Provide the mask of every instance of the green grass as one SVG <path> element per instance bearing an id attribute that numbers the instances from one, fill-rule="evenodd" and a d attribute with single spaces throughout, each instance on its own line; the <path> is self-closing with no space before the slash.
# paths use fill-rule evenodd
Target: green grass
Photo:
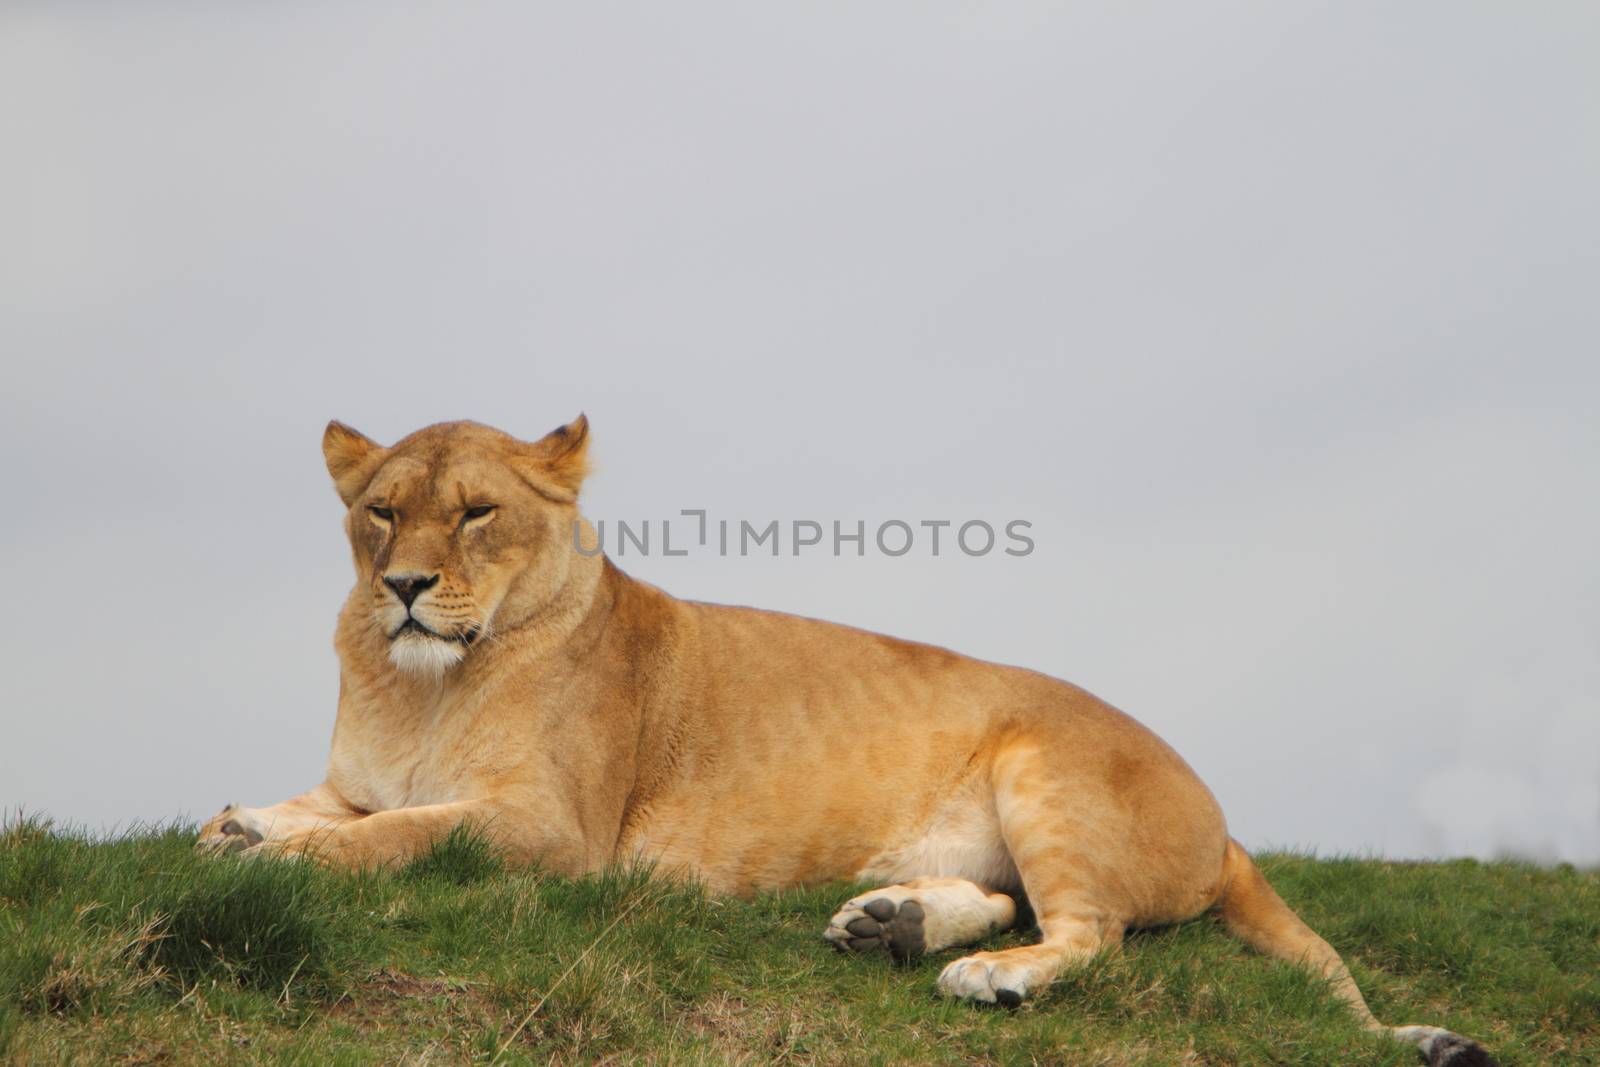
<path id="1" fill-rule="evenodd" d="M 1012 1012 L 940 1001 L 932 982 L 953 951 L 904 967 L 834 953 L 818 937 L 833 909 L 861 887 L 840 885 L 733 902 L 627 870 L 573 880 L 507 867 L 472 833 L 457 833 L 403 872 L 349 875 L 300 864 L 196 856 L 192 827 L 159 828 L 106 839 L 56 831 L 34 820 L 0 830 L 0 1062 L 25 1064 L 818 1063 L 863 1064 L 1415 1064 L 1415 1052 L 1363 1035 L 1314 980 L 1244 949 L 1210 920 L 1139 934 Z M 1381 1019 L 1437 1023 L 1478 1038 L 1510 1065 L 1600 1063 L 1600 873 L 1508 863 L 1409 864 L 1275 855 L 1258 859 L 1285 899 L 1343 952 Z M 986 948 L 1027 941 L 1024 931 L 995 937 Z"/>

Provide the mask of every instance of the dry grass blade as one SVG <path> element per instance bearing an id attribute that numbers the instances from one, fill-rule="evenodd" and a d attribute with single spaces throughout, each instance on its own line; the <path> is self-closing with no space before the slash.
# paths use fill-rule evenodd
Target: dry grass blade
<path id="1" fill-rule="evenodd" d="M 573 972 L 594 950 L 644 899 L 644 894 L 637 894 L 590 943 L 565 970 L 524 1016 L 512 1032 L 499 1046 L 488 1067 L 494 1067 L 520 1034 L 553 994 Z"/>

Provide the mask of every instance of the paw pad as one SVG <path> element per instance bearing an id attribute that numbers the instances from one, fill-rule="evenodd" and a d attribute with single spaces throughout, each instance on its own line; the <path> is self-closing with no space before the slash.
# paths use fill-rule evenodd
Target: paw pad
<path id="1" fill-rule="evenodd" d="M 925 910 L 916 899 L 908 899 L 898 902 L 888 897 L 875 897 L 857 906 L 847 905 L 830 924 L 829 936 L 840 949 L 858 952 L 886 951 L 895 961 L 904 961 L 924 953 L 926 941 L 924 928 Z"/>
<path id="2" fill-rule="evenodd" d="M 213 853 L 236 853 L 244 851 L 262 843 L 265 834 L 255 825 L 255 821 L 250 815 L 233 804 L 229 804 L 203 826 L 196 844 L 199 851 Z"/>

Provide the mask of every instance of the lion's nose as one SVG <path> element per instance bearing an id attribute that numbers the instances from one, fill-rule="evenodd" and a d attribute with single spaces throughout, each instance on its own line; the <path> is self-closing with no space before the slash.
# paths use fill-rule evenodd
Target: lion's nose
<path id="1" fill-rule="evenodd" d="M 417 597 L 423 592 L 437 584 L 440 574 L 426 576 L 414 573 L 387 575 L 383 578 L 384 584 L 390 588 L 404 605 L 409 608 Z"/>

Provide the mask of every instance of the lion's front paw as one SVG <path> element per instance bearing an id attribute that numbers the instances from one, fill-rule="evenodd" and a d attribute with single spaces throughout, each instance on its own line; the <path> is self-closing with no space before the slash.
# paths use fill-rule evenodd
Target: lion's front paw
<path id="1" fill-rule="evenodd" d="M 276 861 L 289 862 L 311 861 L 314 857 L 307 849 L 307 841 L 302 838 L 286 838 L 282 839 L 271 839 L 248 846 L 234 853 L 242 860 L 251 860 L 268 859 Z"/>
<path id="2" fill-rule="evenodd" d="M 196 847 L 201 851 L 213 853 L 236 853 L 258 846 L 266 839 L 266 832 L 250 810 L 229 804 L 201 828 Z"/>

